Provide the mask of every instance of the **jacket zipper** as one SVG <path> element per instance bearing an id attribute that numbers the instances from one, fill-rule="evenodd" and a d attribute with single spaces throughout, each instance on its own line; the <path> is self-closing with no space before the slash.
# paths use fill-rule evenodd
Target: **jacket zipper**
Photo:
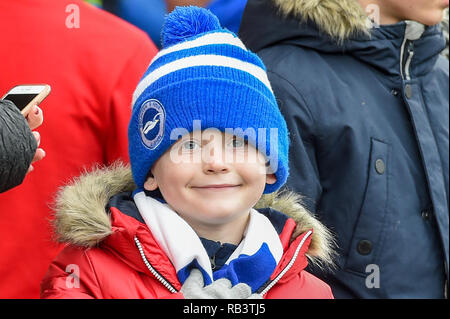
<path id="1" fill-rule="evenodd" d="M 405 65 L 405 71 L 406 79 L 407 81 L 411 80 L 410 70 L 411 66 L 411 62 L 413 58 L 414 54 L 413 47 L 413 42 L 409 42 L 408 45 L 408 56 Z"/>
<path id="2" fill-rule="evenodd" d="M 407 81 L 411 80 L 411 76 L 410 72 L 411 64 L 414 54 L 413 47 L 414 45 L 412 41 L 408 40 L 405 38 L 402 44 L 401 49 L 401 61 L 400 63 L 401 73 L 403 80 L 407 80 Z M 406 61 L 404 65 L 403 67 L 403 61 L 405 61 L 405 57 L 406 57 Z M 405 53 L 405 48 L 407 48 L 407 53 Z"/>
<path id="3" fill-rule="evenodd" d="M 406 21 L 406 24 L 404 38 L 401 46 L 400 53 L 400 68 L 402 79 L 407 81 L 411 80 L 411 64 L 414 54 L 414 41 L 419 40 L 422 36 L 425 31 L 425 26 L 417 22 L 411 21 Z"/>
<path id="4" fill-rule="evenodd" d="M 171 285 L 169 281 L 168 281 L 160 274 L 158 272 L 149 262 L 145 256 L 144 252 L 143 251 L 142 246 L 140 242 L 137 237 L 135 235 L 134 240 L 139 251 L 141 257 L 144 263 L 152 274 L 156 277 L 156 279 L 162 283 L 171 293 L 177 293 L 178 291 Z"/>
<path id="5" fill-rule="evenodd" d="M 306 233 L 306 234 L 297 247 L 295 251 L 293 256 L 287 266 L 280 272 L 278 276 L 267 285 L 259 294 L 263 296 L 282 278 L 293 265 L 294 264 L 303 245 L 306 240 L 312 233 L 312 231 L 311 230 Z"/>

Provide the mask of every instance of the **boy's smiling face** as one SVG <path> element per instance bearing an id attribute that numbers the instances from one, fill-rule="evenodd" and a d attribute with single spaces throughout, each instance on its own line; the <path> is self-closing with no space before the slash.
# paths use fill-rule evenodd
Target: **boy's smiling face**
<path id="1" fill-rule="evenodd" d="M 276 182 L 276 175 L 267 173 L 265 156 L 243 140 L 227 133 L 209 129 L 204 131 L 185 135 L 179 140 L 155 162 L 151 170 L 152 176 L 148 178 L 144 185 L 144 189 L 151 190 L 158 188 L 166 201 L 172 208 L 196 230 L 204 227 L 237 223 L 247 218 L 250 210 L 260 198 L 267 183 L 272 184 Z"/>

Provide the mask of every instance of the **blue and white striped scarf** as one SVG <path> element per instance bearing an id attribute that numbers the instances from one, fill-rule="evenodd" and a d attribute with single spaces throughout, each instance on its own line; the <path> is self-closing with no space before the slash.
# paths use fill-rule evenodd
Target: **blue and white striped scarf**
<path id="1" fill-rule="evenodd" d="M 278 234 L 269 219 L 255 210 L 251 209 L 249 222 L 244 234 L 244 238 L 220 270 L 213 272 L 208 255 L 199 237 L 188 223 L 167 205 L 147 196 L 143 191 L 134 194 L 134 200 L 140 213 L 159 245 L 174 265 L 179 280 L 182 285 L 189 275 L 192 268 L 198 268 L 203 274 L 205 286 L 213 281 L 224 277 L 230 280 L 233 285 L 240 283 L 246 283 L 252 288 L 252 292 L 256 291 L 268 280 L 275 269 L 283 254 L 283 248 Z"/>

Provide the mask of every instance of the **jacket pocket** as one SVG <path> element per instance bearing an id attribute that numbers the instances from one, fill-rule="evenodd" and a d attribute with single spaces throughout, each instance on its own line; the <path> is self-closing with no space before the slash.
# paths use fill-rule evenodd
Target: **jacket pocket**
<path id="1" fill-rule="evenodd" d="M 375 264 L 383 242 L 385 221 L 387 208 L 388 196 L 389 158 L 389 145 L 379 140 L 372 138 L 371 143 L 370 159 L 368 177 L 364 198 L 354 232 L 352 238 L 349 252 L 345 267 L 348 270 L 364 274 L 366 274 L 366 267 L 371 264 Z"/>

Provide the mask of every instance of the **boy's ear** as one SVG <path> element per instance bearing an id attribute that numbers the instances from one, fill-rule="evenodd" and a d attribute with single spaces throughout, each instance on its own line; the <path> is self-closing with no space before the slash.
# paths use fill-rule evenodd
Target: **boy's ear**
<path id="1" fill-rule="evenodd" d="M 156 190 L 158 187 L 157 181 L 156 180 L 153 176 L 152 174 L 149 174 L 146 181 L 145 180 L 144 186 L 143 184 L 145 190 L 152 191 Z"/>
<path id="2" fill-rule="evenodd" d="M 266 174 L 266 184 L 274 184 L 277 180 L 276 175 L 274 174 Z"/>

